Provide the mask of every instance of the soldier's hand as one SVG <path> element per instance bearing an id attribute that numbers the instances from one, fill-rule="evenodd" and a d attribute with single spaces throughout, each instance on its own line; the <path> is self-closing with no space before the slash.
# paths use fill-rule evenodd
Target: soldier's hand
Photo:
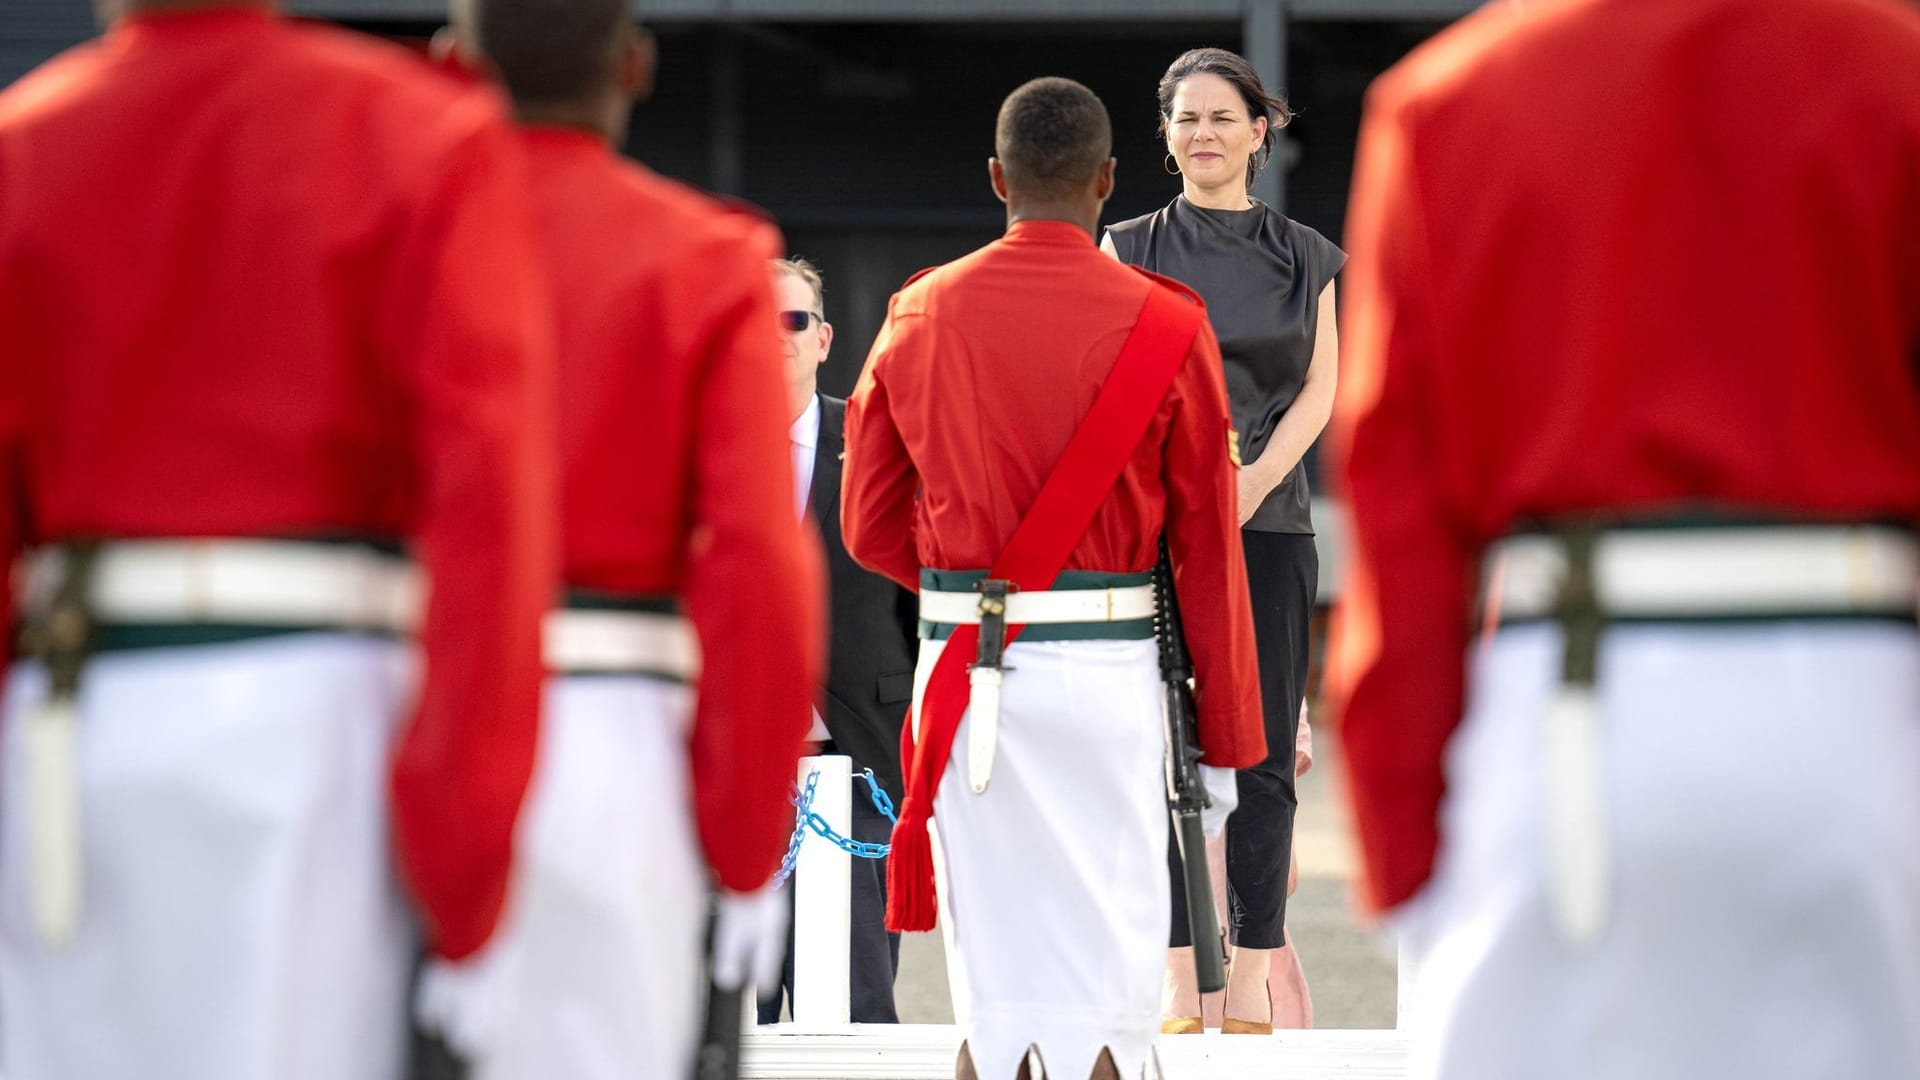
<path id="1" fill-rule="evenodd" d="M 713 937 L 713 983 L 722 990 L 739 990 L 749 981 L 764 990 L 778 986 L 787 942 L 789 907 L 786 896 L 769 885 L 751 893 L 721 892 L 717 901 Z"/>
<path id="2" fill-rule="evenodd" d="M 483 1059 L 503 1022 L 502 966 L 507 949 L 498 935 L 482 952 L 457 962 L 429 956 L 421 970 L 412 1008 L 417 1033 L 412 1080 L 456 1079 L 464 1074 L 453 1063 Z"/>
<path id="3" fill-rule="evenodd" d="M 1238 798 L 1236 769 L 1201 764 L 1199 768 L 1210 803 L 1202 812 L 1202 825 L 1205 837 L 1214 838 L 1223 835 L 1227 819 L 1237 806 Z"/>

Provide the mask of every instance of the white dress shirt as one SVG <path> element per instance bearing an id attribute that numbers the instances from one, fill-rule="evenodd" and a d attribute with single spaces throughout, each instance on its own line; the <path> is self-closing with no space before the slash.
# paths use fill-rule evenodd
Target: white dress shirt
<path id="1" fill-rule="evenodd" d="M 817 451 L 821 410 L 818 394 L 810 398 L 806 409 L 791 425 L 789 435 L 791 445 L 797 516 L 804 518 L 809 504 L 811 480 Z"/>
<path id="2" fill-rule="evenodd" d="M 807 407 L 791 426 L 789 434 L 792 458 L 797 516 L 804 519 L 809 505 L 811 481 L 816 458 L 821 410 L 818 394 L 810 398 Z M 827 741 L 828 735 L 824 721 L 816 709 L 813 714 L 813 725 L 807 740 L 815 743 Z"/>

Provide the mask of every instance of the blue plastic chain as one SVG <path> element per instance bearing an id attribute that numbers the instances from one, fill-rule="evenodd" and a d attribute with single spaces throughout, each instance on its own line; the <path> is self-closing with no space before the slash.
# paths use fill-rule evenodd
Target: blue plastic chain
<path id="1" fill-rule="evenodd" d="M 891 846 L 857 841 L 836 832 L 812 808 L 820 773 L 816 770 L 807 775 L 804 790 L 796 790 L 790 801 L 796 807 L 796 824 L 780 868 L 772 883 L 775 888 L 783 886 L 793 874 L 801 846 L 809 830 L 855 857 L 870 859 L 886 858 Z M 891 823 L 897 824 L 896 810 L 890 798 L 880 785 L 871 769 L 864 769 L 858 776 L 866 783 L 873 806 Z"/>

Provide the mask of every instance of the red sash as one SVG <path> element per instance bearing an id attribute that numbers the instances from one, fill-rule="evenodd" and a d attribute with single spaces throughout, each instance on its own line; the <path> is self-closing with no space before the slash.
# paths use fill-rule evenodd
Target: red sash
<path id="1" fill-rule="evenodd" d="M 1203 321 L 1202 306 L 1158 283 L 1150 287 L 1141 311 L 1093 405 L 988 576 L 1008 580 L 1024 591 L 1049 589 L 1107 497 L 1159 409 Z M 953 741 L 971 695 L 967 670 L 978 650 L 978 626 L 956 626 L 930 676 L 918 707 L 921 717 L 909 715 L 901 735 L 906 792 L 889 855 L 887 925 L 894 931 L 925 931 L 934 928 L 937 910 L 929 828 L 934 797 L 950 757 Z M 1006 639 L 1010 645 L 1025 627 L 1008 625 Z"/>

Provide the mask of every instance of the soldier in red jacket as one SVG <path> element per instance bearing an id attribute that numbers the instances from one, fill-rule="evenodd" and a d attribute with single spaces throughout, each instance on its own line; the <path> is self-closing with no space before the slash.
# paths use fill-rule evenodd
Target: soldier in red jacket
<path id="1" fill-rule="evenodd" d="M 1233 769 L 1263 760 L 1266 748 L 1235 500 L 1225 389 L 1217 346 L 1190 291 L 1103 256 L 1092 235 L 1113 180 L 1109 118 L 1097 96 L 1069 79 L 1039 79 L 1013 92 L 1000 110 L 991 182 L 1008 209 L 1007 235 L 974 253 L 920 275 L 897 293 L 848 407 L 841 520 L 854 559 L 919 593 L 923 628 L 907 789 L 889 867 L 889 916 L 896 929 L 928 929 L 933 908 L 915 859 L 927 859 L 927 815 L 937 808 L 959 972 L 955 1003 L 968 1039 L 959 1075 L 1009 1080 L 1037 1044 L 1052 1076 L 1137 1078 L 1152 1052 L 1170 914 L 1165 872 L 1169 820 L 1160 782 L 1163 742 L 1150 575 L 1165 531 L 1196 673 L 1199 736 L 1219 826 L 1233 805 Z M 1107 452 L 1079 457 L 1085 439 L 1103 440 Z M 1073 502 L 1083 513 L 1069 525 L 1059 508 Z M 1001 635 L 1019 636 L 1003 649 L 987 644 Z M 1161 378 L 1139 376 L 1144 357 Z"/>
<path id="2" fill-rule="evenodd" d="M 1920 637 L 1914 629 L 1920 473 L 1920 17 L 1911 5 L 1862 0 L 1609 2 L 1490 6 L 1386 74 L 1370 93 L 1354 193 L 1343 431 L 1359 553 L 1337 656 L 1346 698 L 1343 731 L 1371 902 L 1408 928 L 1421 963 L 1415 1021 L 1430 1030 L 1421 1075 L 1469 1078 L 1920 1076 Z"/>
<path id="3" fill-rule="evenodd" d="M 518 874 L 501 936 L 482 958 L 429 971 L 421 1003 L 427 1020 L 473 1063 L 475 1077 L 669 1078 L 689 1076 L 699 1020 L 701 960 L 710 887 L 720 890 L 714 980 L 738 988 L 752 963 L 759 986 L 777 986 L 788 907 L 765 890 L 793 825 L 787 799 L 824 659 L 821 558 L 817 537 L 795 514 L 782 353 L 767 268 L 780 240 L 769 226 L 623 159 L 613 146 L 652 75 L 652 47 L 619 0 L 475 0 L 457 7 L 458 48 L 502 79 L 515 100 L 543 271 L 550 277 L 556 328 L 565 606 L 548 621 L 548 716 L 520 840 Z"/>
<path id="4" fill-rule="evenodd" d="M 506 892 L 512 827 L 533 759 L 538 714 L 539 620 L 552 592 L 548 328 L 511 135 L 493 95 L 457 88 L 400 49 L 278 19 L 266 3 L 137 4 L 100 39 L 53 60 L 0 95 L 0 559 L 26 553 L 28 591 L 13 602 L 33 641 L 8 673 L 0 815 L 0 1072 L 14 1078 L 387 1079 L 402 1066 L 406 987 L 418 948 L 392 872 L 392 840 L 436 953 L 464 957 L 488 940 Z M 417 689 L 403 644 L 424 586 L 424 685 Z"/>

